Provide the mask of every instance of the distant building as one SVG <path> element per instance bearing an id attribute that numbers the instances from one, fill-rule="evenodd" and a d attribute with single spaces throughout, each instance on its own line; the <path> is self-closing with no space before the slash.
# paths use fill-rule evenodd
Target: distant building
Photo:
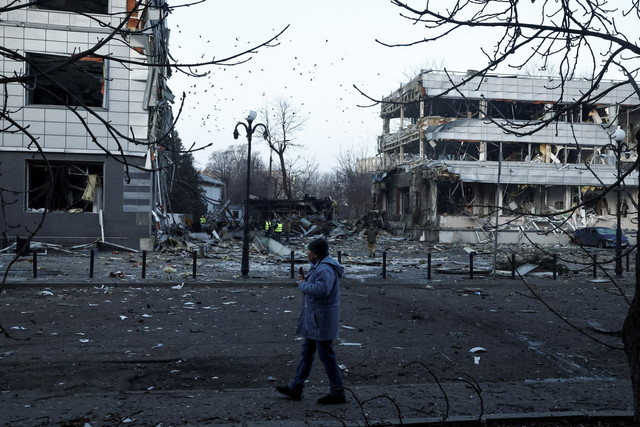
<path id="1" fill-rule="evenodd" d="M 202 174 L 199 175 L 201 180 L 200 185 L 205 191 L 205 200 L 207 207 L 207 212 L 210 213 L 215 211 L 215 208 L 219 206 L 222 202 L 223 198 L 225 194 L 225 184 L 221 181 L 212 178 Z"/>
<path id="2" fill-rule="evenodd" d="M 611 226 L 617 212 L 616 191 L 610 191 L 601 199 L 603 189 L 615 183 L 618 170 L 625 171 L 637 158 L 635 137 L 640 121 L 639 114 L 630 109 L 633 100 L 629 86 L 616 87 L 614 82 L 601 82 L 600 91 L 605 84 L 612 87 L 594 104 L 583 104 L 569 110 L 569 101 L 579 99 L 591 84 L 585 80 L 566 81 L 561 89 L 558 81 L 548 77 L 492 75 L 473 79 L 458 89 L 434 98 L 451 86 L 450 78 L 458 84 L 471 75 L 462 73 L 447 74 L 430 71 L 420 74 L 384 100 L 381 109 L 384 133 L 378 140 L 378 151 L 382 158 L 382 168 L 375 178 L 374 190 L 375 208 L 385 212 L 390 226 L 433 241 L 448 242 L 480 242 L 493 239 L 496 206 L 499 207 L 499 225 L 501 242 L 516 241 L 522 238 L 522 231 L 553 231 L 557 225 L 568 229 L 599 223 Z M 625 216 L 638 201 L 638 171 L 632 171 L 624 180 L 625 191 L 621 192 L 621 207 Z M 561 111 L 563 119 L 531 135 L 518 125 L 540 123 L 553 111 Z M 618 162 L 610 135 L 619 125 L 626 133 L 624 153 Z M 524 130 L 523 135 L 507 134 L 501 126 L 515 131 Z M 564 211 L 585 202 L 585 206 L 574 213 Z M 636 228 L 629 220 L 623 226 Z M 532 214 L 548 214 L 546 219 Z"/>

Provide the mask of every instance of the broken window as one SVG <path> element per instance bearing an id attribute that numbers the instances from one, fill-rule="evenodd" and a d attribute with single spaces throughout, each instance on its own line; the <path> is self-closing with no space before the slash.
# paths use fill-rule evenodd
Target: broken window
<path id="1" fill-rule="evenodd" d="M 431 99 L 425 103 L 425 116 L 438 116 L 450 118 L 470 118 L 479 116 L 480 104 L 479 100 L 463 99 Z"/>
<path id="2" fill-rule="evenodd" d="M 108 14 L 108 0 L 84 0 L 80 1 L 76 0 L 37 0 L 33 5 L 37 8 L 51 10 L 64 11 L 81 13 Z"/>
<path id="3" fill-rule="evenodd" d="M 53 161 L 48 163 L 40 161 L 29 161 L 27 165 L 27 210 L 37 210 L 62 211 L 74 213 L 81 212 L 97 212 L 102 209 L 103 203 L 102 197 L 103 167 L 102 163 L 61 162 Z"/>
<path id="4" fill-rule="evenodd" d="M 583 112 L 582 117 L 582 121 L 586 123 L 592 123 L 601 124 L 610 122 L 609 118 L 608 109 L 604 106 L 588 105 L 584 105 L 582 110 Z"/>
<path id="5" fill-rule="evenodd" d="M 62 65 L 69 57 L 32 53 L 27 53 L 27 67 L 30 84 L 27 88 L 27 104 L 36 105 L 67 105 L 76 106 L 85 105 L 91 107 L 102 107 L 104 95 L 104 62 L 102 58 L 86 57 L 76 61 Z"/>
<path id="6" fill-rule="evenodd" d="M 504 191 L 502 205 L 508 208 L 511 212 L 511 214 L 528 214 L 534 211 L 535 185 L 521 184 L 519 185 L 507 185 Z"/>
<path id="7" fill-rule="evenodd" d="M 479 159 L 479 148 L 477 142 L 455 141 L 444 141 L 427 147 L 428 152 L 427 155 L 431 158 L 442 160 L 461 160 L 470 161 Z"/>
<path id="8" fill-rule="evenodd" d="M 522 102 L 507 100 L 490 100 L 487 104 L 487 116 L 496 119 L 519 120 L 527 121 L 530 120 L 539 120 L 543 118 L 546 112 L 544 103 L 538 102 Z"/>
<path id="9" fill-rule="evenodd" d="M 451 215 L 469 212 L 475 202 L 473 195 L 473 189 L 469 187 L 465 187 L 461 181 L 455 182 L 446 182 L 438 182 L 437 193 L 437 198 L 436 202 L 437 206 L 437 211 L 439 215 Z"/>

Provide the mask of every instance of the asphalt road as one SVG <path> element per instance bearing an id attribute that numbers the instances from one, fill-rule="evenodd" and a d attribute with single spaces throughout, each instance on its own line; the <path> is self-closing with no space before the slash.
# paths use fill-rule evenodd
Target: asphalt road
<path id="1" fill-rule="evenodd" d="M 340 339 L 336 349 L 348 391 L 348 404 L 324 408 L 315 402 L 329 388 L 320 363 L 316 363 L 302 401 L 295 402 L 278 395 L 274 386 L 289 381 L 296 367 L 300 341 L 294 334 L 301 297 L 284 269 L 276 274 L 253 275 L 250 279 L 137 281 L 130 279 L 101 279 L 86 283 L 21 280 L 5 287 L 0 298 L 0 324 L 12 338 L 0 337 L 0 425 L 142 425 L 146 426 L 238 424 L 289 425 L 363 425 L 385 421 L 399 423 L 518 415 L 582 413 L 631 415 L 633 401 L 627 365 L 619 335 L 627 305 L 620 293 L 632 294 L 631 278 L 624 279 L 617 288 L 610 283 L 592 282 L 586 273 L 568 278 L 531 280 L 530 285 L 547 307 L 519 280 L 437 275 L 429 282 L 422 271 L 411 279 L 392 272 L 385 281 L 378 273 L 368 278 L 347 279 L 343 282 Z"/>

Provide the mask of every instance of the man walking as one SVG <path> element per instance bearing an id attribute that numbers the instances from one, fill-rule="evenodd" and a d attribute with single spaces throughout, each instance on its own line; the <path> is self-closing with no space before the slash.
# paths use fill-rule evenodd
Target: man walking
<path id="1" fill-rule="evenodd" d="M 310 242 L 307 248 L 307 257 L 311 264 L 310 271 L 305 275 L 301 274 L 298 284 L 298 288 L 304 295 L 303 302 L 296 333 L 304 337 L 299 364 L 294 379 L 287 385 L 276 386 L 277 391 L 295 400 L 301 400 L 304 384 L 310 373 L 316 350 L 320 360 L 323 364 L 329 380 L 330 389 L 328 394 L 317 401 L 321 404 L 337 404 L 346 403 L 346 398 L 340 371 L 333 348 L 333 341 L 338 337 L 339 319 L 339 305 L 340 293 L 339 280 L 343 275 L 345 268 L 329 255 L 329 247 L 326 240 L 319 238 Z"/>

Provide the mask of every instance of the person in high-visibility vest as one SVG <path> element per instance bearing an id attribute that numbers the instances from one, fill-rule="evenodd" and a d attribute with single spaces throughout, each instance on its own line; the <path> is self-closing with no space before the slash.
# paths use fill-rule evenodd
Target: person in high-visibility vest
<path id="1" fill-rule="evenodd" d="M 281 236 L 283 228 L 282 223 L 279 221 L 276 222 L 275 231 L 275 239 L 279 242 L 281 242 Z"/>
<path id="2" fill-rule="evenodd" d="M 271 223 L 269 219 L 268 219 L 266 220 L 265 221 L 265 237 L 270 237 L 271 227 Z"/>

